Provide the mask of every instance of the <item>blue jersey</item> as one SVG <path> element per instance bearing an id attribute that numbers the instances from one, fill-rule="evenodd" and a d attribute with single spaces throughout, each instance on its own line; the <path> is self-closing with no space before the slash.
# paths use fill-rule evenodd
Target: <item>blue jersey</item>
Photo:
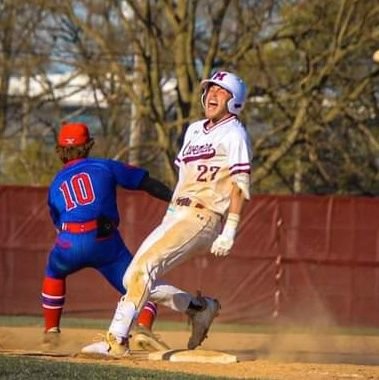
<path id="1" fill-rule="evenodd" d="M 116 201 L 116 190 L 118 186 L 131 190 L 139 188 L 141 182 L 148 172 L 143 169 L 128 166 L 120 162 L 107 159 L 93 159 L 88 158 L 71 161 L 67 164 L 57 174 L 50 186 L 48 203 L 51 216 L 56 227 L 60 230 L 63 223 L 74 223 L 92 221 L 102 216 L 110 218 L 115 226 L 119 224 L 119 216 Z M 111 285 L 121 293 L 125 292 L 123 284 L 123 276 L 132 259 L 132 257 L 119 232 L 116 228 L 107 238 L 98 238 L 96 229 L 83 233 L 71 233 L 67 231 L 60 231 L 49 255 L 45 273 L 49 277 L 61 279 L 84 268 L 91 267 L 99 271 L 108 281 Z"/>
<path id="2" fill-rule="evenodd" d="M 148 173 L 146 170 L 126 165 L 118 161 L 107 159 L 87 158 L 72 161 L 68 163 L 58 172 L 50 186 L 49 193 L 48 203 L 50 210 L 50 214 L 55 225 L 58 229 L 65 222 L 84 222 L 89 220 L 93 220 L 101 216 L 105 216 L 111 219 L 117 226 L 119 222 L 119 216 L 116 201 L 116 187 L 120 186 L 126 189 L 138 189 L 142 180 Z"/>

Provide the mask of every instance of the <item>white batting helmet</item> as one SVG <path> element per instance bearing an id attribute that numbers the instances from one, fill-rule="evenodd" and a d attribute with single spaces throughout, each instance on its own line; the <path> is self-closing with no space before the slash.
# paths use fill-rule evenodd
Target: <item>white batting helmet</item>
<path id="1" fill-rule="evenodd" d="M 232 73 L 224 71 L 219 71 L 214 74 L 210 79 L 202 80 L 201 85 L 203 92 L 201 98 L 201 102 L 204 108 L 205 104 L 205 98 L 208 88 L 210 84 L 214 84 L 219 86 L 227 90 L 232 94 L 232 98 L 228 101 L 227 106 L 230 113 L 237 115 L 241 112 L 244 106 L 246 100 L 247 94 L 247 87 L 244 81 L 236 75 Z"/>

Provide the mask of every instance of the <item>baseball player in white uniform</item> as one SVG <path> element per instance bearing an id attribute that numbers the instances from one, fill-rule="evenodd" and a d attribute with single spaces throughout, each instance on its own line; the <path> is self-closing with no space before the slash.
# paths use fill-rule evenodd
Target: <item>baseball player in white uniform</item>
<path id="1" fill-rule="evenodd" d="M 250 167 L 252 158 L 251 145 L 246 129 L 238 118 L 246 100 L 247 90 L 245 83 L 235 74 L 223 71 L 215 73 L 211 78 L 201 82 L 203 92 L 201 99 L 206 118 L 191 124 L 187 129 L 182 147 L 175 161 L 179 169 L 179 176 L 172 200 L 160 225 L 147 237 L 138 250 L 124 276 L 124 284 L 127 292 L 118 303 L 112 322 L 103 342 L 92 343 L 81 350 L 86 353 L 98 353 L 118 357 L 128 354 L 128 336 L 133 323 L 149 297 L 159 302 L 156 296 L 157 279 L 181 263 L 197 255 L 211 253 L 217 256 L 227 256 L 233 246 L 244 202 L 250 198 Z M 220 305 L 217 300 L 209 297 L 195 297 L 188 293 L 167 285 L 167 293 L 162 299 L 161 303 L 188 314 L 193 328 L 187 347 L 193 349 L 200 345 L 204 340 L 213 320 L 219 311 Z M 161 295 L 163 288 L 161 283 L 158 287 Z"/>

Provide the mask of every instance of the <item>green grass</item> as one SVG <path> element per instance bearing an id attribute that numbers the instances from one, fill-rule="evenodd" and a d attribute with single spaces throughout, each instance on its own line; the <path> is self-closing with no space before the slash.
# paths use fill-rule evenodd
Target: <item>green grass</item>
<path id="1" fill-rule="evenodd" d="M 231 379 L 227 377 L 215 377 L 171 372 L 123 367 L 116 365 L 101 363 L 102 364 L 62 362 L 31 357 L 18 357 L 1 354 L 0 359 L 0 380 L 11 379 L 35 380 L 46 379 L 89 379 L 136 379 L 140 380 L 151 379 L 178 379 L 182 380 Z M 338 327 L 292 326 L 231 324 L 216 324 L 212 325 L 212 330 L 221 332 L 274 334 L 279 332 L 294 333 L 308 333 L 348 335 L 360 335 L 375 336 L 379 335 L 379 329 L 363 327 Z M 66 315 L 62 320 L 62 328 L 90 328 L 107 330 L 110 321 L 106 319 L 97 319 L 75 318 Z M 0 318 L 0 326 L 33 326 L 43 328 L 43 321 L 42 316 L 2 316 Z M 168 331 L 183 330 L 186 326 L 185 322 L 157 321 L 155 326 L 156 330 Z M 253 378 L 250 380 L 271 380 L 267 378 Z"/>
<path id="2" fill-rule="evenodd" d="M 231 379 L 224 377 L 216 377 L 193 375 L 178 372 L 172 373 L 165 371 L 134 369 L 112 365 L 86 364 L 80 364 L 65 362 L 60 362 L 31 358 L 25 358 L 5 356 L 0 355 L 0 379 L 19 380 L 43 380 L 48 379 L 87 380 L 101 380 L 105 379 L 110 380 L 114 379 L 143 380 L 147 379 L 164 380 L 192 380 Z"/>

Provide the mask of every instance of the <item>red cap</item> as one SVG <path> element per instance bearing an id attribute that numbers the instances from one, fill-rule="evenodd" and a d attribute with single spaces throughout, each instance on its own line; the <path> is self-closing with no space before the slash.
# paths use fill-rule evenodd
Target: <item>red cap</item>
<path id="1" fill-rule="evenodd" d="M 88 142 L 90 138 L 89 130 L 86 124 L 82 123 L 72 123 L 67 123 L 62 125 L 58 137 L 58 146 L 79 146 L 84 144 Z"/>

